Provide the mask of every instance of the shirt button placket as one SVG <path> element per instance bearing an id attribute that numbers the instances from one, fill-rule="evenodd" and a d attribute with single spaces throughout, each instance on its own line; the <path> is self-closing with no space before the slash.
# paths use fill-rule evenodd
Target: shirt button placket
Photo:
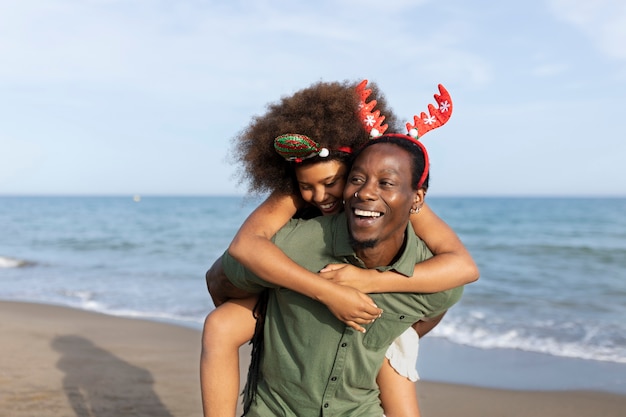
<path id="1" fill-rule="evenodd" d="M 343 368 L 345 365 L 348 344 L 345 340 L 350 337 L 351 333 L 349 329 L 344 335 L 337 351 L 337 359 L 331 371 L 330 383 L 323 397 L 324 401 L 322 407 L 322 416 L 331 415 L 333 414 L 330 404 L 338 387 L 338 376 L 343 372 Z"/>

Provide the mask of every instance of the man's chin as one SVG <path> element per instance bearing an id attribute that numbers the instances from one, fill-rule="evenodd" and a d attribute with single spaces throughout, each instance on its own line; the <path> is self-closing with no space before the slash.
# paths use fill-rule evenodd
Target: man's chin
<path id="1" fill-rule="evenodd" d="M 369 239 L 359 240 L 355 238 L 352 236 L 350 236 L 350 243 L 352 247 L 354 250 L 365 249 L 369 249 L 373 248 L 377 245 L 378 241 L 377 239 Z"/>

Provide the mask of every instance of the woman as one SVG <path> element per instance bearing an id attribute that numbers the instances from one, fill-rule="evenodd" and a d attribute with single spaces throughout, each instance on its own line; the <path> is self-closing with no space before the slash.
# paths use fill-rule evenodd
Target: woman
<path id="1" fill-rule="evenodd" d="M 270 238 L 291 218 L 333 214 L 343 210 L 342 196 L 351 150 L 357 149 L 369 140 L 370 132 L 375 129 L 382 133 L 387 127 L 381 124 L 385 118 L 372 108 L 377 104 L 387 117 L 386 122 L 394 127 L 396 119 L 374 86 L 374 100 L 365 102 L 372 90 L 365 89 L 365 82 L 356 86 L 349 83 L 318 83 L 270 106 L 266 114 L 256 118 L 237 138 L 234 149 L 236 158 L 244 167 L 243 179 L 249 180 L 251 192 L 271 192 L 270 197 L 254 211 L 244 223 L 228 249 L 231 254 L 261 278 L 306 295 L 325 304 L 336 317 L 357 330 L 364 331 L 361 324 L 370 323 L 381 314 L 366 292 L 433 292 L 451 288 L 471 282 L 478 278 L 478 269 L 454 232 L 425 205 L 411 218 L 416 234 L 425 241 L 435 256 L 429 260 L 416 265 L 413 278 L 409 279 L 392 272 L 368 271 L 345 265 L 331 265 L 318 275 L 312 273 L 296 265 L 271 243 Z M 255 324 L 253 314 L 256 298 L 226 301 L 210 314 L 205 322 L 201 374 L 205 416 L 234 416 L 239 386 L 238 348 L 253 336 Z M 384 364 L 378 378 L 383 406 L 388 417 L 420 415 L 412 379 L 416 380 L 414 357 L 405 364 L 396 364 L 396 371 L 388 362 Z M 414 326 L 412 351 L 417 352 L 417 335 L 422 336 L 436 324 L 420 322 Z M 365 117 L 372 122 L 367 127 L 361 122 Z M 397 351 L 387 354 L 393 359 L 398 357 Z M 217 305 L 227 300 L 215 300 Z"/>

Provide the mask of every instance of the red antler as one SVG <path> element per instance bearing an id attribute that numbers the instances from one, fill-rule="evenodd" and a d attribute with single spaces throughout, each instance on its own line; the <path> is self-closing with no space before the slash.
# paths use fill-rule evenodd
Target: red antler
<path id="1" fill-rule="evenodd" d="M 367 84 L 368 80 L 363 80 L 356 88 L 357 95 L 359 96 L 359 116 L 367 132 L 373 137 L 381 135 L 385 132 L 388 126 L 382 124 L 386 116 L 381 116 L 379 110 L 372 112 L 377 103 L 375 99 L 368 103 L 366 101 L 367 97 L 371 94 L 371 90 L 365 88 Z"/>
<path id="2" fill-rule="evenodd" d="M 451 98 L 447 90 L 440 83 L 438 86 L 440 95 L 436 94 L 434 96 L 438 106 L 436 109 L 432 104 L 428 104 L 429 115 L 427 116 L 423 111 L 418 118 L 416 114 L 414 117 L 414 124 L 407 123 L 406 126 L 410 136 L 417 138 L 421 137 L 429 131 L 444 125 L 450 118 L 453 108 Z"/>

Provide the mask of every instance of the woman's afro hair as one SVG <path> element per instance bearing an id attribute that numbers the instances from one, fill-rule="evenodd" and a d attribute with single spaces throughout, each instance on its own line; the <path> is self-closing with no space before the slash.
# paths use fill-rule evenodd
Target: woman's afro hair
<path id="1" fill-rule="evenodd" d="M 240 182 L 247 182 L 249 192 L 254 193 L 276 192 L 290 194 L 298 193 L 293 164 L 282 158 L 274 149 L 274 139 L 279 135 L 292 133 L 305 135 L 317 142 L 321 146 L 330 150 L 330 155 L 323 160 L 342 159 L 345 154 L 336 150 L 342 146 L 357 150 L 370 139 L 358 116 L 359 100 L 355 90 L 358 82 L 343 82 L 319 82 L 267 106 L 267 111 L 264 115 L 254 117 L 249 125 L 235 137 L 230 154 L 231 159 L 236 163 L 243 165 L 238 174 Z M 388 131 L 398 131 L 397 119 L 376 85 L 372 83 L 367 86 L 373 91 L 366 101 L 377 100 L 376 108 L 386 117 L 384 123 L 389 125 Z M 307 163 L 321 161 L 319 156 L 303 162 Z"/>

